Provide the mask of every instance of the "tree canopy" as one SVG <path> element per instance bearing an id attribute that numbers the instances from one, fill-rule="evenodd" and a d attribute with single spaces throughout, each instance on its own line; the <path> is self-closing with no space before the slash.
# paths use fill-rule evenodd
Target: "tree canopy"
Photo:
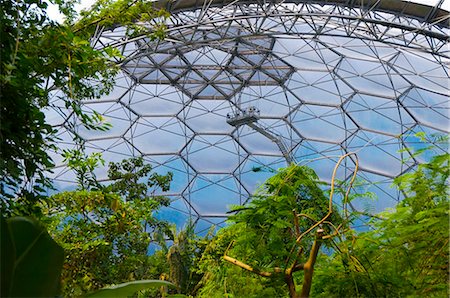
<path id="1" fill-rule="evenodd" d="M 395 186 L 405 194 L 405 199 L 394 208 L 383 212 L 372 219 L 370 231 L 364 232 L 351 231 L 347 236 L 347 240 L 339 244 L 339 250 L 330 256 L 324 256 L 324 262 L 318 264 L 317 277 L 313 290 L 313 295 L 319 297 L 340 297 L 348 295 L 354 297 L 446 297 L 449 290 L 448 282 L 449 266 L 448 250 L 449 240 L 449 189 L 447 183 L 450 172 L 450 155 L 446 153 L 432 157 L 430 162 L 419 165 L 417 170 L 405 174 L 395 179 Z"/>
<path id="2" fill-rule="evenodd" d="M 48 124 L 43 111 L 49 104 L 49 95 L 57 90 L 61 92 L 61 97 L 87 128 L 104 130 L 108 128 L 100 114 L 87 115 L 83 113 L 80 107 L 80 101 L 100 97 L 110 92 L 118 69 L 115 62 L 121 57 L 117 50 L 107 47 L 101 50 L 95 49 L 91 46 L 90 38 L 97 26 L 110 26 L 114 24 L 129 26 L 130 34 L 147 34 L 154 39 L 164 35 L 164 24 L 157 25 L 153 33 L 132 25 L 135 19 L 167 18 L 167 13 L 154 10 L 149 2 L 124 0 L 114 1 L 99 1 L 87 12 L 83 12 L 80 18 L 74 10 L 75 0 L 55 0 L 50 2 L 42 0 L 1 0 L 0 19 L 1 40 L 0 59 L 1 70 L 0 79 L 0 113 L 1 117 L 0 134 L 1 145 L 0 168 L 0 192 L 3 212 L 12 212 L 10 204 L 12 198 L 20 198 L 21 213 L 33 214 L 34 210 L 27 210 L 35 201 L 44 197 L 44 191 L 52 186 L 45 173 L 53 167 L 53 162 L 49 155 L 49 151 L 56 150 L 54 129 Z M 66 18 L 63 24 L 51 20 L 47 12 L 48 2 L 57 5 Z"/>
<path id="3" fill-rule="evenodd" d="M 45 174 L 55 166 L 48 152 L 57 150 L 54 128 L 48 123 L 43 110 L 49 106 L 50 95 L 57 90 L 66 104 L 88 129 L 105 130 L 109 128 L 100 114 L 85 115 L 80 107 L 82 101 L 101 97 L 111 91 L 121 54 L 112 48 L 94 49 L 91 44 L 92 35 L 99 26 L 126 26 L 129 35 L 149 34 L 152 39 L 164 36 L 164 23 L 156 24 L 152 33 L 135 22 L 167 17 L 167 13 L 153 9 L 149 0 L 100 0 L 87 12 L 76 15 L 73 0 L 51 0 L 65 15 L 65 23 L 52 22 L 47 13 L 48 2 L 43 0 L 1 0 L 0 27 L 2 45 L 0 49 L 0 141 L 0 186 L 2 242 L 2 286 L 17 268 L 24 268 L 24 272 L 51 272 L 50 293 L 35 281 L 36 288 L 52 295 L 59 291 L 59 282 L 64 296 L 78 296 L 109 285 L 127 282 L 122 288 L 140 289 L 145 284 L 170 285 L 166 282 L 134 281 L 141 279 L 169 279 L 174 288 L 168 292 L 203 297 L 296 297 L 301 287 L 307 286 L 313 297 L 448 297 L 449 194 L 450 157 L 448 153 L 434 156 L 427 162 L 397 178 L 394 186 L 406 196 L 397 206 L 372 217 L 364 231 L 353 228 L 351 220 L 360 218 L 361 213 L 332 205 L 316 174 L 309 167 L 294 165 L 279 170 L 260 187 L 246 206 L 234 208 L 226 227 L 203 238 L 195 234 L 193 225 L 175 227 L 157 217 L 158 210 L 169 205 L 170 199 L 158 193 L 169 191 L 172 173 L 159 174 L 141 158 L 131 158 L 118 163 L 109 163 L 108 182 L 98 181 L 94 170 L 105 162 L 99 153 L 85 155 L 82 139 L 78 139 L 79 148 L 61 152 L 67 164 L 75 173 L 77 189 L 46 195 L 52 184 Z M 20 263 L 16 256 L 30 256 L 31 263 L 43 268 L 34 268 Z M 134 295 L 166 296 L 167 289 L 159 289 Z M 40 262 L 30 239 L 39 239 Z M 159 247 L 154 254 L 148 253 L 151 242 Z M 61 277 L 59 281 L 62 248 L 65 254 Z M 15 218 L 11 215 L 28 215 L 36 219 Z M 51 258 L 51 250 L 58 256 L 57 263 Z M 45 264 L 58 264 L 49 271 Z M 10 253 L 14 258 L 6 260 L 5 253 Z M 46 274 L 34 274 L 40 278 Z"/>
<path id="4" fill-rule="evenodd" d="M 61 192 L 50 197 L 42 205 L 44 216 L 40 219 L 47 224 L 50 234 L 67 252 L 62 275 L 62 290 L 65 297 L 79 296 L 107 285 L 120 283 L 125 281 L 155 278 L 160 276 L 153 276 L 151 260 L 148 254 L 148 248 L 151 242 L 159 242 L 160 238 L 168 238 L 172 236 L 168 222 L 155 218 L 155 213 L 160 207 L 169 205 L 169 201 L 166 197 L 153 195 L 156 189 L 169 190 L 172 174 L 162 175 L 151 173 L 153 167 L 144 164 L 142 158 L 134 158 L 118 163 L 110 163 L 108 174 L 112 182 L 107 185 L 102 185 L 94 180 L 88 185 L 82 180 L 78 190 L 69 192 Z M 96 158 L 91 156 L 80 158 L 79 154 L 72 154 L 78 157 L 69 163 L 78 174 L 81 170 L 89 178 L 95 167 L 88 172 L 84 171 L 86 160 L 91 160 Z"/>

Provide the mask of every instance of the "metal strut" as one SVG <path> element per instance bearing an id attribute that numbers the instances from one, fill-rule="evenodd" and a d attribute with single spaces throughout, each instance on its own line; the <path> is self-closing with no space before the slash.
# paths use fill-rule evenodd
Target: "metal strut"
<path id="1" fill-rule="evenodd" d="M 264 128 L 257 124 L 257 122 L 259 119 L 260 111 L 255 107 L 252 106 L 242 111 L 242 113 L 238 112 L 232 115 L 227 113 L 227 123 L 233 126 L 238 127 L 243 125 L 247 125 L 267 138 L 276 144 L 280 150 L 286 160 L 289 164 L 294 161 L 289 152 L 284 144 L 280 135 L 271 132 L 266 128 Z"/>

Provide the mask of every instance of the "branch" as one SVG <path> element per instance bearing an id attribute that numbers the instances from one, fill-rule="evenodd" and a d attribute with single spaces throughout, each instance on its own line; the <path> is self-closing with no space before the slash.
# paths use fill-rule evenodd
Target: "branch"
<path id="1" fill-rule="evenodd" d="M 324 231 L 321 229 L 319 229 L 312 247 L 308 261 L 304 264 L 304 278 L 301 295 L 300 297 L 309 297 L 309 293 L 311 288 L 313 275 L 314 267 L 320 247 L 323 234 Z"/>
<path id="2" fill-rule="evenodd" d="M 303 251 L 303 247 L 300 247 L 299 251 L 298 251 L 293 263 L 286 271 L 285 274 L 291 275 L 294 271 L 295 273 L 295 269 L 299 270 L 303 270 L 304 266 L 304 264 L 299 264 L 302 266 L 297 267 L 298 258 L 299 258 Z"/>
<path id="3" fill-rule="evenodd" d="M 348 188 L 344 199 L 344 204 L 346 204 L 348 195 L 353 185 L 353 183 L 356 177 L 356 172 L 357 174 L 359 164 L 358 159 L 356 153 L 352 152 L 350 152 L 340 157 L 333 171 L 331 183 L 331 187 L 329 201 L 328 213 L 320 220 L 314 224 L 298 237 L 295 244 L 299 244 L 302 238 L 318 226 L 327 220 L 328 218 L 332 213 L 332 201 L 334 193 L 334 183 L 337 170 L 342 161 L 347 157 L 353 155 L 355 155 L 356 160 L 355 164 L 355 168 Z M 293 250 L 292 249 L 290 254 L 292 254 Z M 303 213 L 302 216 L 304 216 Z"/>
<path id="4" fill-rule="evenodd" d="M 223 258 L 227 261 L 237 266 L 242 268 L 259 275 L 265 277 L 271 277 L 273 273 L 260 271 L 257 269 L 253 268 L 250 266 L 238 260 L 233 258 L 226 255 L 224 255 Z"/>
<path id="5" fill-rule="evenodd" d="M 105 19 L 110 19 L 114 18 L 110 15 L 106 15 L 104 16 L 97 18 L 99 19 L 94 20 L 87 24 L 84 24 L 82 27 L 78 28 L 77 29 L 74 25 L 74 33 L 76 33 L 82 30 L 90 27 L 94 25 L 99 25 L 101 22 L 107 20 Z M 126 5 L 128 6 L 121 8 L 123 9 L 117 12 L 117 13 L 122 14 L 120 13 L 125 13 L 126 10 L 130 8 L 137 3 L 137 0 L 134 0 L 134 1 L 128 4 Z M 96 8 L 91 8 L 89 12 L 92 13 L 92 10 Z M 103 10 L 107 9 L 105 8 L 110 8 L 110 6 L 106 7 L 104 7 Z M 83 22 L 80 22 L 75 25 L 77 25 Z"/>
<path id="6" fill-rule="evenodd" d="M 292 273 L 299 271 L 304 270 L 304 268 L 305 264 L 301 263 L 303 264 L 298 264 L 293 267 L 292 269 Z"/>
<path id="7" fill-rule="evenodd" d="M 291 274 L 298 271 L 304 270 L 304 268 L 305 264 L 298 264 L 294 263 L 289 269 L 285 270 L 279 267 L 274 267 L 272 272 L 261 271 L 246 264 L 236 259 L 226 255 L 224 255 L 224 259 L 229 262 L 233 264 L 246 270 L 264 277 L 269 277 L 273 276 L 274 273 L 277 273 Z M 290 269 L 290 273 L 289 272 Z"/>

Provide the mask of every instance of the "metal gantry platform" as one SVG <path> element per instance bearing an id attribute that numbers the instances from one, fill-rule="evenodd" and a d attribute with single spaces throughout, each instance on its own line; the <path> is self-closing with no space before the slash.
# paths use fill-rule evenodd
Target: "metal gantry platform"
<path id="1" fill-rule="evenodd" d="M 190 216 L 197 218 L 199 228 L 224 222 L 229 205 L 244 204 L 259 185 L 273 174 L 269 171 L 253 172 L 254 167 L 278 169 L 294 160 L 311 166 L 323 181 L 328 182 L 338 156 L 357 150 L 361 164 L 359 175 L 360 190 L 373 192 L 381 198 L 370 207 L 373 212 L 395 205 L 403 196 L 391 187 L 392 179 L 416 166 L 422 160 L 412 154 L 412 150 L 424 147 L 413 135 L 424 132 L 430 143 L 434 142 L 433 135 L 449 134 L 449 13 L 442 9 L 443 0 L 433 6 L 397 1 L 157 1 L 154 5 L 168 9 L 170 13 L 165 40 L 151 40 L 146 36 L 128 37 L 124 27 L 98 28 L 93 44 L 98 48 L 112 46 L 120 50 L 123 56 L 117 63 L 121 67 L 113 93 L 98 100 L 87 100 L 82 108 L 88 113 L 98 111 L 114 126 L 108 132 L 96 132 L 85 129 L 54 91 L 53 109 L 47 112 L 49 121 L 59 130 L 60 149 L 73 147 L 73 136 L 83 139 L 88 150 L 102 152 L 106 161 L 117 161 L 132 156 L 142 156 L 160 172 L 172 171 L 174 175 L 171 191 L 163 194 L 172 198 L 171 207 L 164 211 L 172 220 L 181 222 Z M 55 159 L 58 165 L 53 177 L 61 188 L 69 188 L 73 176 L 55 152 Z M 350 159 L 338 172 L 338 180 L 346 181 L 354 165 Z M 365 208 L 367 202 L 354 202 L 357 207 Z M 436 152 L 448 150 L 437 143 Z M 140 24 L 151 29 L 153 22 Z M 105 176 L 105 171 L 99 170 L 98 177 Z"/>

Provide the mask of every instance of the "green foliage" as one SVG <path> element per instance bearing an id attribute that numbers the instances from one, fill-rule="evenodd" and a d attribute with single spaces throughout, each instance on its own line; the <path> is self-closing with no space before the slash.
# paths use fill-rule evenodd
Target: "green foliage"
<path id="1" fill-rule="evenodd" d="M 259 267 L 269 266 L 283 267 L 296 239 L 295 235 L 294 218 L 293 210 L 300 214 L 307 214 L 310 218 L 303 217 L 299 218 L 299 228 L 303 231 L 314 223 L 311 219 L 318 221 L 328 213 L 328 200 L 323 190 L 319 187 L 320 183 L 314 171 L 306 167 L 293 165 L 285 169 L 280 170 L 277 174 L 267 180 L 254 196 L 253 200 L 242 211 L 231 217 L 229 221 L 234 222 L 236 226 L 243 226 L 244 233 L 239 233 L 235 240 L 236 244 L 243 243 L 230 250 L 245 257 L 250 261 L 249 265 Z M 302 243 L 308 249 L 312 243 L 313 235 L 309 235 Z M 331 221 L 335 223 L 339 221 L 339 216 L 333 214 Z"/>
<path id="2" fill-rule="evenodd" d="M 152 39 L 159 38 L 164 38 L 166 29 L 163 21 L 170 15 L 164 10 L 155 10 L 153 5 L 150 1 L 138 0 L 99 0 L 94 3 L 90 10 L 82 12 L 81 14 L 83 18 L 75 26 L 76 29 L 85 28 L 93 32 L 97 26 L 113 27 L 118 25 L 127 27 L 127 35 L 132 36 L 142 35 L 144 34 Z M 136 24 L 137 22 L 148 23 L 156 19 L 157 21 L 149 28 Z"/>
<path id="3" fill-rule="evenodd" d="M 448 153 L 433 157 L 429 163 L 419 165 L 416 170 L 401 176 L 395 180 L 395 185 L 405 194 L 405 198 L 396 208 L 384 212 L 379 215 L 380 219 L 373 219 L 372 224 L 372 231 L 357 233 L 353 231 L 345 236 L 349 239 L 339 245 L 340 251 L 328 258 L 322 258 L 323 262 L 318 264 L 316 270 L 316 281 L 313 291 L 317 297 L 341 297 L 345 295 L 356 297 L 448 297 L 448 281 L 449 265 L 448 252 L 449 226 L 449 189 L 447 183 L 450 172 L 449 164 L 450 158 Z"/>
<path id="4" fill-rule="evenodd" d="M 165 243 L 161 243 L 162 249 L 166 254 L 166 258 L 169 269 L 169 278 L 177 287 L 178 293 L 181 293 L 189 295 L 195 295 L 201 285 L 201 281 L 203 277 L 203 272 L 198 267 L 199 262 L 202 258 L 203 254 L 211 239 L 214 231 L 214 227 L 203 237 L 196 235 L 194 229 L 194 224 L 190 221 L 183 229 L 177 232 L 175 226 L 172 227 L 172 237 L 173 243 L 169 248 Z"/>
<path id="5" fill-rule="evenodd" d="M 84 296 L 94 298 L 111 297 L 127 297 L 131 296 L 137 292 L 142 290 L 149 289 L 164 287 L 175 287 L 172 283 L 166 281 L 158 280 L 140 280 L 138 281 L 129 282 L 117 285 L 104 288 L 91 294 Z"/>
<path id="6" fill-rule="evenodd" d="M 106 52 L 94 50 L 90 45 L 88 40 L 89 36 L 84 33 L 74 34 L 70 25 L 60 25 L 50 21 L 46 12 L 47 3 L 40 0 L 17 1 L 11 0 L 3 0 L 0 21 L 2 35 L 0 88 L 1 92 L 0 109 L 2 120 L 0 137 L 1 141 L 0 175 L 1 195 L 5 205 L 7 198 L 22 197 L 26 200 L 31 201 L 42 198 L 40 194 L 43 189 L 52 185 L 45 177 L 44 172 L 54 166 L 47 152 L 56 148 L 51 144 L 54 139 L 52 127 L 46 123 L 42 108 L 47 107 L 50 88 L 62 90 L 68 105 L 78 107 L 77 100 L 98 97 L 110 91 L 112 86 L 112 79 L 117 70 L 108 62 L 110 57 Z M 79 108 L 75 110 L 78 115 L 82 115 Z M 66 7 L 70 7 L 73 3 L 68 1 Z M 90 81 L 95 79 L 98 83 L 94 84 Z M 16 124 L 20 118 L 20 125 Z"/>
<path id="7" fill-rule="evenodd" d="M 297 233 L 294 222 L 294 210 L 299 214 L 306 214 L 310 217 L 299 217 L 299 229 L 303 232 L 315 222 L 324 217 L 328 212 L 328 200 L 314 171 L 304 166 L 292 165 L 286 169 L 282 169 L 275 175 L 267 180 L 256 193 L 250 204 L 236 209 L 240 211 L 230 218 L 231 225 L 220 230 L 205 251 L 200 267 L 209 278 L 200 292 L 200 296 L 217 297 L 225 293 L 230 297 L 281 297 L 289 295 L 282 275 L 278 278 L 265 279 L 235 266 L 225 263 L 222 258 L 225 252 L 229 255 L 256 269 L 264 271 L 270 271 L 276 267 L 286 269 L 296 258 L 290 254 L 296 245 Z M 306 235 L 301 244 L 308 252 L 312 245 L 313 235 Z M 342 220 L 338 214 L 333 214 L 329 220 L 338 225 Z M 306 260 L 305 255 L 301 255 L 297 261 L 303 264 Z M 324 230 L 330 231 L 325 225 Z"/>
<path id="8" fill-rule="evenodd" d="M 177 234 L 176 231 L 173 234 L 173 243 L 167 252 L 167 259 L 169 267 L 169 277 L 172 282 L 177 286 L 180 292 L 186 293 L 188 287 L 189 275 L 189 270 L 191 266 L 191 261 L 189 237 L 193 240 L 194 236 L 193 227 L 190 223 L 186 228 L 182 230 Z"/>
<path id="9" fill-rule="evenodd" d="M 154 192 L 157 187 L 168 189 L 171 175 L 161 176 L 148 175 L 152 168 L 144 164 L 142 158 L 135 158 L 119 163 L 110 163 L 109 176 L 114 182 L 107 186 L 101 186 L 94 178 L 93 183 L 84 186 L 95 185 L 93 189 L 83 189 L 73 192 L 65 192 L 57 194 L 49 198 L 43 208 L 47 214 L 44 220 L 54 238 L 67 252 L 63 273 L 62 282 L 64 296 L 78 296 L 84 293 L 109 285 L 131 280 L 140 279 L 157 278 L 152 270 L 151 258 L 147 254 L 149 244 L 169 231 L 168 224 L 155 218 L 154 213 L 158 208 L 169 203 L 168 199 L 163 197 L 147 195 L 150 184 Z M 70 163 L 75 171 L 82 171 L 88 177 L 95 177 L 90 174 L 94 167 L 82 167 L 87 164 L 95 164 L 95 160 L 98 156 L 86 156 L 80 153 L 74 153 L 75 158 Z M 139 182 L 147 176 L 147 183 Z M 165 181 L 162 185 L 157 184 L 161 181 Z"/>
<path id="10" fill-rule="evenodd" d="M 116 63 L 121 56 L 118 50 L 111 48 L 95 49 L 91 46 L 90 39 L 97 26 L 108 26 L 114 24 L 129 26 L 137 19 L 148 21 L 158 17 L 162 22 L 168 13 L 153 10 L 149 1 L 99 1 L 90 12 L 85 14 L 76 22 L 77 16 L 74 9 L 75 0 L 51 0 L 67 18 L 63 25 L 51 21 L 47 13 L 47 2 L 43 0 L 1 0 L 0 29 L 1 34 L 0 63 L 1 68 L 0 81 L 0 110 L 2 121 L 0 128 L 1 151 L 0 162 L 0 195 L 2 212 L 10 214 L 24 214 L 33 215 L 40 212 L 35 209 L 36 202 L 44 198 L 43 192 L 52 186 L 51 182 L 44 174 L 54 166 L 48 153 L 52 150 L 56 151 L 54 130 L 46 121 L 43 111 L 49 104 L 49 96 L 57 91 L 58 95 L 88 129 L 107 130 L 112 126 L 98 113 L 86 114 L 81 108 L 81 101 L 100 97 L 112 91 L 114 78 L 118 70 Z M 146 33 L 153 38 L 163 36 L 164 27 L 159 21 L 153 33 Z M 138 27 L 129 32 L 136 34 Z"/>
<path id="11" fill-rule="evenodd" d="M 119 196 L 112 194 L 105 194 L 99 191 L 85 191 L 81 191 L 60 193 L 50 198 L 47 223 L 51 234 L 54 238 L 67 252 L 62 279 L 63 292 L 65 296 L 78 296 L 85 292 L 111 284 L 128 280 L 130 274 L 134 274 L 133 278 L 141 279 L 145 277 L 146 255 L 148 245 L 150 241 L 148 233 L 144 231 L 141 222 L 144 216 L 151 216 L 151 210 L 145 210 L 145 204 L 123 203 Z"/>
<path id="12" fill-rule="evenodd" d="M 1 248 L 1 297 L 47 297 L 59 295 L 59 283 L 64 256 L 63 250 L 49 235 L 43 226 L 34 220 L 23 217 L 14 217 L 6 219 L 0 217 L 1 222 L 0 226 L 1 230 L 0 238 Z"/>
<path id="13" fill-rule="evenodd" d="M 95 175 L 94 171 L 100 164 L 104 166 L 104 161 L 100 153 L 92 153 L 91 155 L 87 156 L 82 148 L 78 149 L 64 150 L 62 155 L 69 168 L 75 171 L 76 177 L 76 181 L 78 185 L 79 189 L 84 190 L 89 189 L 93 189 L 97 190 L 101 188 L 101 186 L 98 182 Z"/>
<path id="14" fill-rule="evenodd" d="M 288 293 L 283 281 L 274 282 L 239 268 L 225 261 L 223 256 L 232 241 L 235 239 L 236 235 L 243 234 L 247 231 L 243 225 L 238 226 L 232 225 L 219 230 L 217 234 L 207 246 L 201 258 L 198 262 L 198 271 L 204 274 L 202 281 L 202 286 L 198 292 L 197 297 L 251 297 L 255 298 L 260 297 L 286 297 Z M 245 255 L 240 256 L 245 257 Z"/>
<path id="15" fill-rule="evenodd" d="M 150 174 L 152 170 L 152 166 L 149 164 L 144 164 L 144 161 L 142 157 L 125 159 L 120 163 L 109 163 L 108 178 L 114 181 L 105 190 L 120 194 L 127 200 L 146 200 L 150 198 L 150 196 L 154 199 L 159 199 L 164 206 L 168 206 L 167 198 L 161 197 L 155 197 L 156 190 L 168 191 L 174 174 L 170 173 L 163 175 L 156 173 Z M 145 183 L 139 181 L 144 177 L 148 177 Z"/>
<path id="16" fill-rule="evenodd" d="M 120 195 L 125 202 L 133 202 L 137 204 L 145 203 L 146 205 L 142 207 L 153 212 L 164 206 L 166 207 L 170 204 L 170 200 L 166 196 L 156 195 L 156 192 L 159 190 L 164 192 L 170 190 L 170 184 L 173 177 L 173 173 L 169 172 L 165 175 L 155 173 L 151 173 L 153 168 L 150 164 L 144 164 L 143 157 L 128 158 L 119 163 L 109 163 L 108 178 L 113 182 L 104 187 L 103 191 Z M 158 220 L 153 216 L 145 217 L 144 224 L 146 230 L 153 230 L 155 237 L 155 242 L 160 235 L 171 235 L 170 228 L 167 222 Z"/>

